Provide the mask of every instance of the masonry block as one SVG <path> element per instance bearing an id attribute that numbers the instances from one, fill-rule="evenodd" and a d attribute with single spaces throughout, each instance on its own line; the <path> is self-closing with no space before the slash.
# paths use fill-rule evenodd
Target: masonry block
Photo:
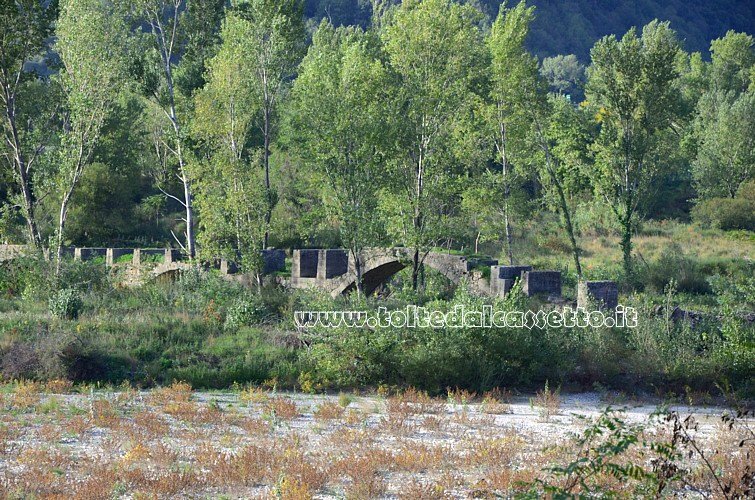
<path id="1" fill-rule="evenodd" d="M 530 297 L 539 294 L 545 294 L 559 296 L 561 295 L 561 275 L 560 271 L 528 271 L 523 274 L 523 290 L 526 296 Z"/>
<path id="2" fill-rule="evenodd" d="M 593 304 L 605 309 L 615 309 L 618 304 L 618 287 L 616 282 L 610 281 L 585 281 L 578 284 L 577 297 L 577 306 L 587 309 Z"/>
<path id="3" fill-rule="evenodd" d="M 281 249 L 267 249 L 262 251 L 263 263 L 263 274 L 271 274 L 285 269 L 285 252 Z"/>
<path id="4" fill-rule="evenodd" d="M 329 249 L 324 251 L 325 257 L 325 278 L 330 279 L 345 274 L 348 270 L 348 251 L 341 249 Z"/>
<path id="5" fill-rule="evenodd" d="M 493 266 L 491 269 L 491 277 L 495 275 L 500 279 L 516 279 L 521 278 L 523 272 L 532 271 L 532 266 Z"/>
<path id="6" fill-rule="evenodd" d="M 298 251 L 299 263 L 299 277 L 304 278 L 317 278 L 317 273 L 320 251 L 315 249 L 302 249 Z"/>
<path id="7" fill-rule="evenodd" d="M 495 265 L 491 267 L 490 284 L 490 288 L 494 295 L 502 297 L 508 293 L 514 285 L 517 279 L 521 279 L 522 273 L 533 270 L 531 266 L 501 266 Z"/>
<path id="8" fill-rule="evenodd" d="M 0 247 L 0 261 L 9 260 L 25 255 L 31 248 L 25 245 L 16 245 L 2 244 Z"/>

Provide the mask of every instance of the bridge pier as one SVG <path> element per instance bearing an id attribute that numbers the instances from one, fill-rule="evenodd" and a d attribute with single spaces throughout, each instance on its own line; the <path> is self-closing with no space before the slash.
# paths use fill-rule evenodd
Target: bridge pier
<path id="1" fill-rule="evenodd" d="M 616 282 L 610 281 L 583 281 L 578 283 L 577 294 L 577 306 L 586 310 L 594 304 L 600 308 L 610 310 L 615 309 L 618 305 L 618 287 Z"/>
<path id="2" fill-rule="evenodd" d="M 496 265 L 491 266 L 490 283 L 490 288 L 492 295 L 500 297 L 505 297 L 512 288 L 517 280 L 522 278 L 523 273 L 528 272 L 532 270 L 532 266 L 501 266 Z"/>
<path id="3" fill-rule="evenodd" d="M 528 271 L 523 273 L 523 291 L 526 296 L 531 297 L 535 295 L 544 294 L 559 297 L 561 296 L 561 271 Z"/>

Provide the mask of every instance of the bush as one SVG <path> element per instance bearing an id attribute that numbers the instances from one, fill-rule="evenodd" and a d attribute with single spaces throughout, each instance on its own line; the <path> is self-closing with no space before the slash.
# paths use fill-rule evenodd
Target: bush
<path id="1" fill-rule="evenodd" d="M 83 302 L 80 294 L 76 289 L 70 288 L 66 288 L 55 293 L 49 300 L 49 311 L 55 318 L 72 320 L 76 319 L 79 315 L 83 307 Z"/>
<path id="2" fill-rule="evenodd" d="M 719 228 L 723 230 L 746 230 L 755 231 L 755 204 L 747 200 L 735 198 L 715 198 L 702 202 L 693 208 L 693 217 L 697 222 Z"/>
<path id="3" fill-rule="evenodd" d="M 715 198 L 703 201 L 693 208 L 693 218 L 701 224 L 713 226 L 725 230 L 744 230 L 755 231 L 755 180 L 747 183 L 742 184 L 735 198 Z"/>
<path id="4" fill-rule="evenodd" d="M 55 334 L 35 335 L 31 339 L 23 338 L 18 334 L 3 338 L 4 345 L 0 348 L 2 376 L 6 379 L 44 379 L 69 378 L 64 363 L 62 363 L 61 354 L 70 341 L 70 336 L 56 332 Z"/>
<path id="5" fill-rule="evenodd" d="M 705 275 L 699 263 L 684 253 L 679 245 L 672 245 L 663 252 L 659 259 L 647 266 L 644 272 L 640 271 L 640 280 L 657 292 L 662 293 L 672 280 L 676 283 L 676 290 L 696 294 L 708 293 L 710 289 Z"/>
<path id="6" fill-rule="evenodd" d="M 247 298 L 243 299 L 237 299 L 235 303 L 228 308 L 224 325 L 224 328 L 228 330 L 235 330 L 245 326 L 250 326 L 262 322 L 268 314 L 267 310 L 261 300 L 253 298 L 250 299 Z"/>

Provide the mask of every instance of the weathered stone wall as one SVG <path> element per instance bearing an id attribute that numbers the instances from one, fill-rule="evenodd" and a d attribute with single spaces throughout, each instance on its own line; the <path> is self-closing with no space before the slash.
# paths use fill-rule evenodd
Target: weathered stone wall
<path id="1" fill-rule="evenodd" d="M 0 261 L 10 260 L 18 257 L 24 255 L 27 251 L 29 247 L 26 245 L 0 245 Z"/>

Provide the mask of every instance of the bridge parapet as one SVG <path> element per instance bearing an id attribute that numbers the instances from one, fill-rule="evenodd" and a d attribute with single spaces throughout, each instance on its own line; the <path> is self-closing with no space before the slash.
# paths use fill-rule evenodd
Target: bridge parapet
<path id="1" fill-rule="evenodd" d="M 560 271 L 528 271 L 523 273 L 523 291 L 526 296 L 530 297 L 535 295 L 544 294 L 557 297 L 561 297 L 561 275 Z"/>
<path id="2" fill-rule="evenodd" d="M 290 284 L 292 288 L 318 288 L 328 291 L 334 296 L 356 288 L 356 267 L 353 256 L 346 249 L 300 249 L 293 251 L 291 280 Z M 393 248 L 365 248 L 360 254 L 363 287 L 366 293 L 370 293 L 398 271 L 410 265 L 413 257 L 413 249 L 402 247 Z M 469 278 L 475 289 L 480 288 L 483 293 L 488 294 L 487 285 L 471 272 L 478 267 L 493 264 L 497 264 L 497 260 L 470 259 L 465 256 L 436 252 L 430 252 L 425 256 L 424 265 L 434 269 L 456 283 L 465 278 Z"/>

